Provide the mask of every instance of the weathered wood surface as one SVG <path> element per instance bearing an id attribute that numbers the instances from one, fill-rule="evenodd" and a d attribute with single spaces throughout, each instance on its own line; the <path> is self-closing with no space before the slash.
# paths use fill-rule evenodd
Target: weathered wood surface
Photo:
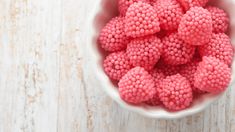
<path id="1" fill-rule="evenodd" d="M 225 96 L 206 110 L 196 115 L 181 119 L 169 121 L 149 119 L 127 111 L 121 108 L 108 97 L 104 93 L 95 82 L 95 78 L 85 66 L 88 61 L 86 58 L 86 54 L 83 49 L 85 44 L 86 29 L 83 25 L 89 12 L 92 7 L 93 0 L 61 0 L 0 0 L 0 114 L 0 132 L 94 132 L 173 132 L 235 132 L 235 89 L 231 89 Z"/>

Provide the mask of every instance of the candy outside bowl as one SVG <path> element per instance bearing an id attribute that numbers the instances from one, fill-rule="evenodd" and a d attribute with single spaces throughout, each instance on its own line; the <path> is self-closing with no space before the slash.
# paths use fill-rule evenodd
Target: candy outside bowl
<path id="1" fill-rule="evenodd" d="M 103 69 L 102 64 L 105 54 L 103 50 L 99 46 L 97 39 L 100 31 L 109 20 L 113 17 L 117 15 L 117 0 L 97 0 L 92 4 L 95 4 L 93 9 L 89 12 L 90 14 L 88 17 L 86 25 L 90 36 L 87 36 L 87 45 L 85 50 L 89 57 L 89 61 L 91 62 L 88 66 L 93 74 L 96 78 L 97 83 L 100 83 L 102 87 L 98 87 L 104 90 L 107 94 L 109 96 L 116 102 L 121 106 L 127 110 L 152 118 L 161 119 L 173 119 L 180 118 L 191 115 L 195 114 L 203 110 L 222 96 L 226 93 L 226 91 L 222 93 L 218 94 L 206 94 L 199 97 L 195 99 L 190 107 L 186 109 L 179 111 L 174 112 L 166 110 L 166 109 L 158 106 L 152 107 L 154 106 L 148 106 L 144 104 L 136 105 L 131 104 L 127 103 L 120 98 L 117 86 L 115 83 L 113 83 L 105 73 Z M 229 14 L 230 20 L 230 25 L 228 33 L 232 40 L 232 44 L 235 44 L 235 0 L 211 0 L 209 5 L 215 5 L 225 10 Z M 229 86 L 227 90 L 233 87 L 234 83 L 235 69 L 234 71 L 235 65 L 233 61 L 232 70 L 233 68 L 232 79 Z"/>

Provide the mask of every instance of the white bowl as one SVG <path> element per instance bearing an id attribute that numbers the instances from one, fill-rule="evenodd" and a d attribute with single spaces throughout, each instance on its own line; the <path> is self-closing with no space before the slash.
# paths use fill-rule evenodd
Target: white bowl
<path id="1" fill-rule="evenodd" d="M 116 2 L 118 0 L 97 0 L 92 4 L 96 4 L 95 8 L 90 12 L 90 14 L 87 25 L 88 27 L 90 36 L 86 36 L 89 42 L 87 46 L 87 52 L 89 55 L 89 61 L 93 62 L 89 66 L 97 79 L 96 81 L 102 85 L 101 89 L 102 89 L 114 100 L 121 106 L 129 110 L 140 114 L 148 117 L 162 119 L 171 119 L 180 118 L 197 113 L 205 109 L 209 105 L 214 102 L 222 96 L 225 92 L 217 95 L 211 94 L 206 94 L 194 100 L 192 105 L 187 109 L 175 112 L 171 112 L 161 107 L 153 107 L 142 104 L 140 105 L 135 105 L 129 104 L 123 101 L 120 97 L 117 88 L 110 80 L 106 75 L 103 69 L 102 64 L 103 57 L 104 55 L 100 52 L 104 52 L 99 47 L 97 43 L 97 37 L 101 29 L 113 16 L 117 15 L 117 11 Z M 220 7 L 228 12 L 230 17 L 230 29 L 229 33 L 232 38 L 232 43 L 235 44 L 235 0 L 212 0 L 211 3 Z M 229 87 L 231 88 L 234 81 L 234 76 L 235 74 L 233 70 L 233 74 L 231 83 Z M 235 63 L 233 63 L 233 69 L 235 68 Z"/>

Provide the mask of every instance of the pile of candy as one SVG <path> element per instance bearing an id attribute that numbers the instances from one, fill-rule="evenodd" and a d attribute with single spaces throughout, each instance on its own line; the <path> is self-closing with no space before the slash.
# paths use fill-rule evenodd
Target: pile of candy
<path id="1" fill-rule="evenodd" d="M 102 30 L 99 37 L 99 43 L 102 48 L 110 54 L 105 59 L 103 63 L 104 70 L 110 79 L 118 81 L 118 89 L 121 97 L 125 102 L 136 104 L 145 103 L 152 106 L 161 105 L 170 110 L 181 110 L 189 107 L 193 100 L 195 95 L 210 93 L 219 93 L 224 91 L 228 86 L 231 79 L 231 66 L 234 54 L 233 48 L 229 36 L 225 34 L 229 25 L 229 19 L 225 11 L 216 7 L 207 5 L 208 0 L 118 0 L 119 15 L 109 21 Z"/>

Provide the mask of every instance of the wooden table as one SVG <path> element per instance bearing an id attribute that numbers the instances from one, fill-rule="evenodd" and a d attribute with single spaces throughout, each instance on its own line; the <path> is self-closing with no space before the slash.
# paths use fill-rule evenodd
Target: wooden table
<path id="1" fill-rule="evenodd" d="M 85 0 L 0 0 L 0 132 L 87 132 L 155 132 L 235 132 L 235 89 L 231 89 L 224 97 L 203 112 L 196 115 L 181 119 L 171 121 L 150 119 L 141 116 L 127 111 L 121 108 L 114 102 L 101 90 L 100 85 L 95 83 L 95 78 L 86 66 L 89 61 L 86 57 L 87 53 L 83 50 L 85 45 L 86 29 L 83 25 L 89 12 L 93 5 L 94 0 L 87 0 L 86 4 L 83 4 Z"/>

